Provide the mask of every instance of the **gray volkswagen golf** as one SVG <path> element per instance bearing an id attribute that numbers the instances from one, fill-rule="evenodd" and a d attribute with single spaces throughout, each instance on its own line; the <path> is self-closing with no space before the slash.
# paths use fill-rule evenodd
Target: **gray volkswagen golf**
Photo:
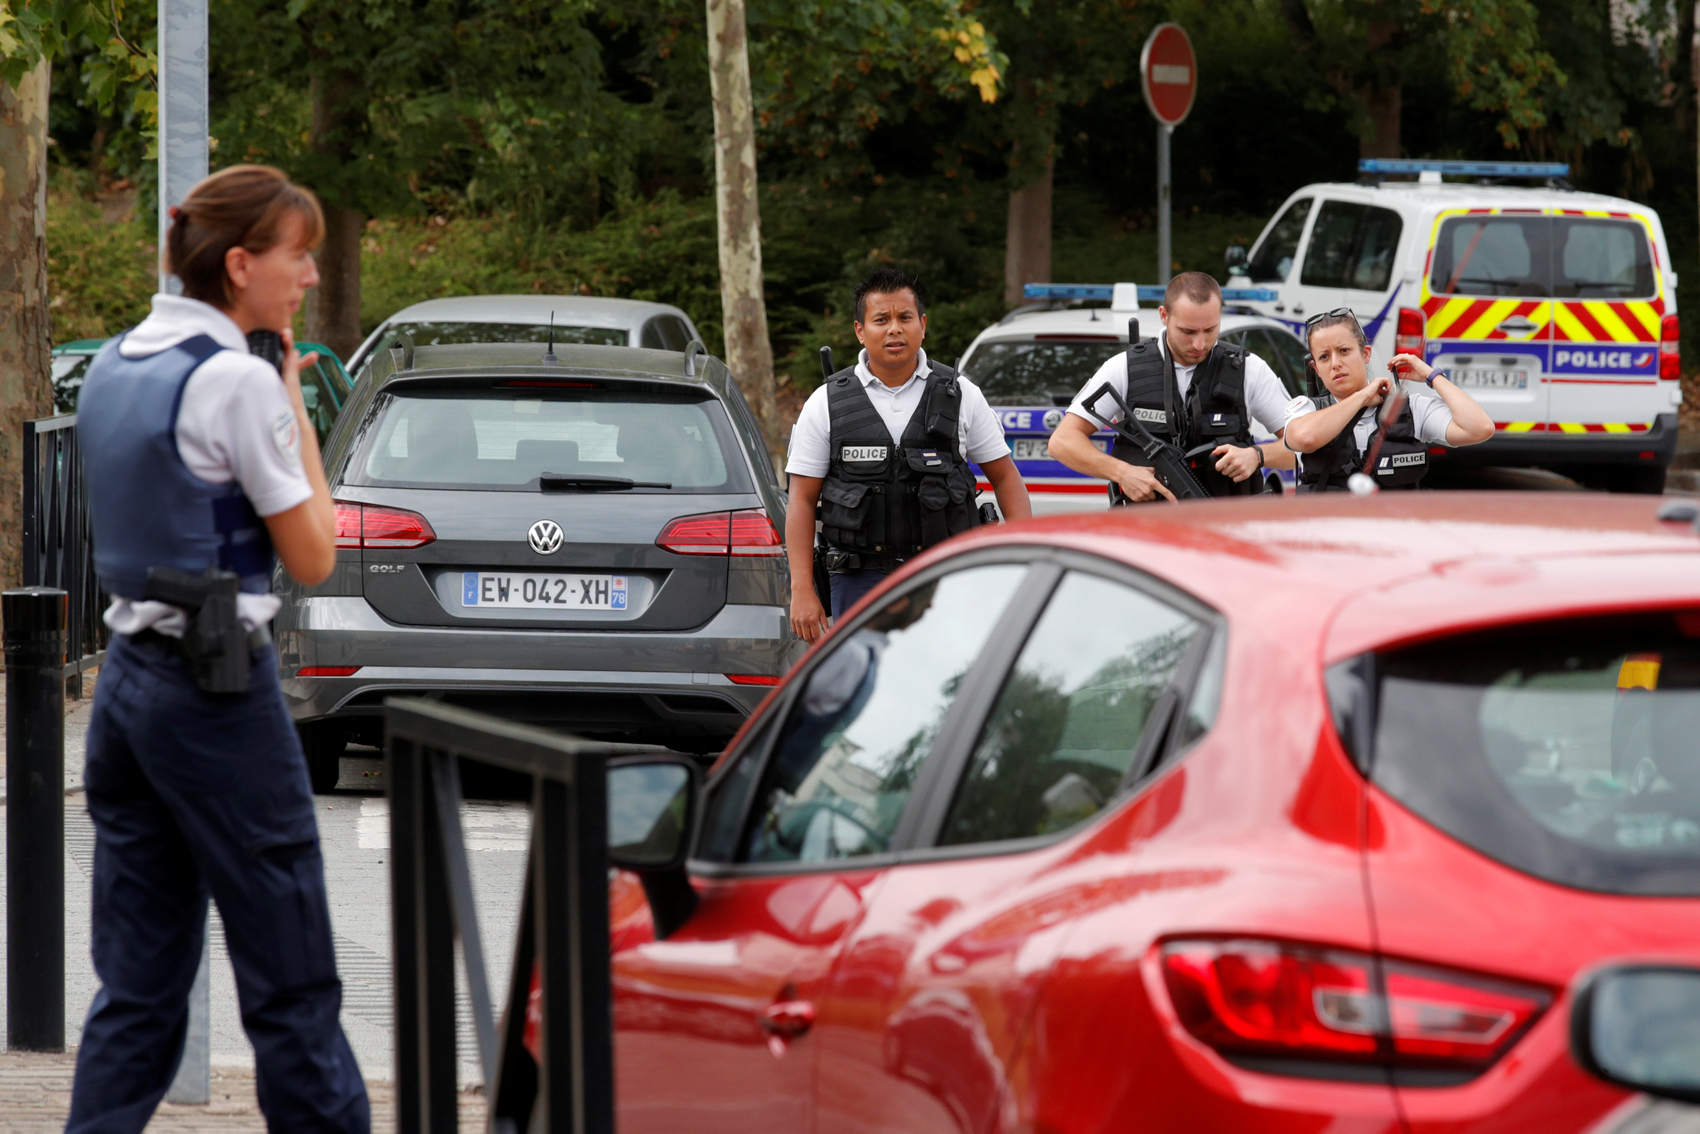
<path id="1" fill-rule="evenodd" d="M 386 351 L 358 383 L 326 446 L 326 470 L 337 512 L 337 568 L 323 585 L 302 588 L 279 573 L 284 605 L 275 624 L 284 689 L 303 736 L 316 791 L 334 786 L 347 743 L 379 744 L 386 696 L 424 696 L 582 735 L 652 743 L 705 753 L 717 751 L 804 648 L 789 630 L 782 537 L 784 499 L 752 413 L 726 367 L 694 343 L 686 353 L 583 345 L 471 344 Z"/>

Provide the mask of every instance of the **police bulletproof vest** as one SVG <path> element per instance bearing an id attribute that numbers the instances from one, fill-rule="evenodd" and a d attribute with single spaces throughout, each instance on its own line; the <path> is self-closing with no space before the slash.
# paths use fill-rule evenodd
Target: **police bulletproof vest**
<path id="1" fill-rule="evenodd" d="M 1126 398 L 1130 411 L 1155 436 L 1187 452 L 1207 444 L 1212 448 L 1224 444 L 1247 448 L 1254 444 L 1245 399 L 1245 349 L 1218 342 L 1195 371 L 1185 399 L 1180 399 L 1172 363 L 1152 337 L 1131 345 L 1127 352 L 1128 381 Z M 1215 470 L 1215 458 L 1206 455 L 1190 463 L 1195 477 L 1212 496 L 1238 496 L 1263 491 L 1261 472 L 1238 483 Z M 1111 455 L 1128 464 L 1149 467 L 1150 462 L 1136 446 L 1118 435 Z"/>
<path id="2" fill-rule="evenodd" d="M 829 467 L 821 487 L 818 513 L 826 546 L 859 553 L 867 561 L 895 563 L 977 524 L 975 477 L 957 450 L 962 393 L 955 370 L 932 363 L 922 398 L 896 446 L 854 368 L 842 370 L 826 380 L 831 439 Z"/>
<path id="3" fill-rule="evenodd" d="M 175 431 L 183 391 L 194 370 L 222 348 L 210 336 L 198 335 L 174 347 L 143 358 L 127 359 L 119 353 L 123 335 L 104 346 L 91 364 L 80 397 L 76 429 L 83 459 L 93 535 L 95 570 L 108 594 L 138 600 L 145 594 L 148 568 L 167 567 L 198 574 L 213 566 L 238 574 L 243 592 L 269 592 L 273 564 L 272 547 L 267 530 L 238 483 L 210 484 L 193 475 L 179 455 Z"/>
<path id="4" fill-rule="evenodd" d="M 1428 465 L 1427 444 L 1416 436 L 1412 407 L 1407 399 L 1395 421 L 1387 425 L 1378 424 L 1364 452 L 1358 452 L 1354 436 L 1356 424 L 1363 414 L 1377 412 L 1377 407 L 1365 407 L 1353 421 L 1322 447 L 1301 457 L 1302 468 L 1297 478 L 1302 491 L 1348 490 L 1349 476 L 1363 470 L 1363 461 L 1369 450 L 1375 448 L 1377 435 L 1382 437 L 1374 472 L 1375 483 L 1382 489 L 1415 489 L 1426 473 Z M 1319 410 L 1338 403 L 1332 394 L 1311 398 Z"/>

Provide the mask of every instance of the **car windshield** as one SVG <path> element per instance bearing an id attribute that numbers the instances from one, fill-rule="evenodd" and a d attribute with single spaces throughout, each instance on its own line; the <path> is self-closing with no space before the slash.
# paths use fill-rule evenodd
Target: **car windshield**
<path id="1" fill-rule="evenodd" d="M 394 323 L 386 326 L 373 348 L 365 357 L 369 359 L 398 344 L 401 333 L 410 335 L 416 347 L 439 345 L 477 343 L 546 343 L 552 330 L 547 324 L 478 322 L 430 321 Z M 629 333 L 626 329 L 555 324 L 553 331 L 556 344 L 577 344 L 629 346 Z"/>
<path id="2" fill-rule="evenodd" d="M 715 399 L 682 394 L 591 390 L 550 391 L 546 394 L 492 390 L 400 393 L 382 396 L 365 428 L 347 478 L 350 483 L 536 491 L 563 487 L 568 478 L 620 478 L 652 486 L 635 491 L 745 491 L 739 463 L 726 459 L 738 446 L 723 407 Z M 553 474 L 555 485 L 542 484 L 545 474 Z"/>
<path id="3" fill-rule="evenodd" d="M 1571 623 L 1450 641 L 1384 658 L 1373 768 L 1375 781 L 1431 822 L 1494 858 L 1561 884 L 1622 893 L 1700 893 L 1700 639 L 1700 612 L 1658 618 L 1616 620 L 1611 624 Z"/>
<path id="4" fill-rule="evenodd" d="M 981 342 L 963 363 L 963 373 L 979 386 L 992 405 L 1039 405 L 1068 404 L 1103 362 L 1126 347 L 1113 333 L 1100 338 L 1090 337 Z"/>

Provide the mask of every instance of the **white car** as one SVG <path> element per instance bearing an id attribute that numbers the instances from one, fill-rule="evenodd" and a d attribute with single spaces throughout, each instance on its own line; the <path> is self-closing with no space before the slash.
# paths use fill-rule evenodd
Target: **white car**
<path id="1" fill-rule="evenodd" d="M 347 365 L 349 373 L 357 376 L 376 353 L 395 345 L 403 331 L 411 336 L 416 347 L 475 342 L 546 342 L 552 320 L 555 343 L 631 346 L 682 352 L 692 340 L 701 340 L 701 334 L 683 310 L 667 304 L 618 298 L 522 294 L 469 296 L 434 299 L 409 306 L 388 317 L 359 347 Z"/>
<path id="2" fill-rule="evenodd" d="M 1070 403 L 1104 361 L 1128 347 L 1129 318 L 1138 318 L 1142 338 L 1161 333 L 1156 297 L 1162 290 L 1123 283 L 1114 285 L 1029 284 L 1026 293 L 1040 302 L 1018 308 L 974 338 L 957 367 L 981 388 L 1000 417 L 1018 467 L 1024 477 L 1035 514 L 1095 510 L 1109 506 L 1105 482 L 1076 473 L 1048 456 L 1048 440 Z M 1267 361 L 1291 394 L 1305 394 L 1305 348 L 1281 321 L 1245 311 L 1238 293 L 1229 290 L 1222 320 L 1221 341 L 1242 346 Z M 1095 434 L 1094 443 L 1107 452 L 1113 446 L 1114 434 L 1107 430 Z M 1253 435 L 1262 442 L 1273 438 L 1253 423 Z M 1080 303 L 1106 301 L 1109 307 L 1084 307 Z M 982 491 L 990 487 L 981 476 Z"/>
<path id="3" fill-rule="evenodd" d="M 1267 289 L 1270 296 L 1249 306 L 1299 331 L 1306 317 L 1345 306 L 1356 312 L 1383 363 L 1394 352 L 1413 352 L 1445 370 L 1492 415 L 1498 432 L 1483 445 L 1434 453 L 1440 463 L 1543 466 L 1613 490 L 1660 492 L 1678 443 L 1677 409 L 1681 401 L 1677 278 L 1658 213 L 1633 201 L 1572 191 L 1562 181 L 1569 167 L 1556 163 L 1457 162 L 1365 159 L 1359 169 L 1370 182 L 1392 175 L 1417 174 L 1415 181 L 1309 185 L 1292 194 L 1250 251 L 1229 249 L 1230 286 Z M 1446 183 L 1445 174 L 1491 178 L 1485 183 Z M 1536 181 L 1531 185 L 1504 185 L 1506 179 Z"/>

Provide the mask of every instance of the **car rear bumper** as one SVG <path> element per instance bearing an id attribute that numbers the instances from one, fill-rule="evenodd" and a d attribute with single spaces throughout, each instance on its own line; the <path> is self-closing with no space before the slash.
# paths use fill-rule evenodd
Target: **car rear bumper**
<path id="1" fill-rule="evenodd" d="M 1675 456 L 1678 442 L 1677 414 L 1659 414 L 1648 429 L 1631 432 L 1566 432 L 1555 429 L 1514 433 L 1500 431 L 1483 444 L 1455 449 L 1430 449 L 1436 464 L 1460 466 L 1530 466 L 1543 467 L 1602 464 L 1655 464 L 1669 468 Z"/>
<path id="2" fill-rule="evenodd" d="M 386 697 L 427 696 L 535 724 L 654 739 L 729 735 L 769 692 L 769 686 L 733 683 L 729 675 L 777 678 L 806 647 L 790 634 L 784 607 L 727 605 L 705 626 L 685 632 L 550 632 L 398 626 L 382 618 L 362 597 L 319 596 L 299 600 L 278 632 L 283 693 L 297 723 L 338 717 L 369 724 L 381 715 Z M 347 676 L 297 676 L 301 667 L 359 667 Z"/>

